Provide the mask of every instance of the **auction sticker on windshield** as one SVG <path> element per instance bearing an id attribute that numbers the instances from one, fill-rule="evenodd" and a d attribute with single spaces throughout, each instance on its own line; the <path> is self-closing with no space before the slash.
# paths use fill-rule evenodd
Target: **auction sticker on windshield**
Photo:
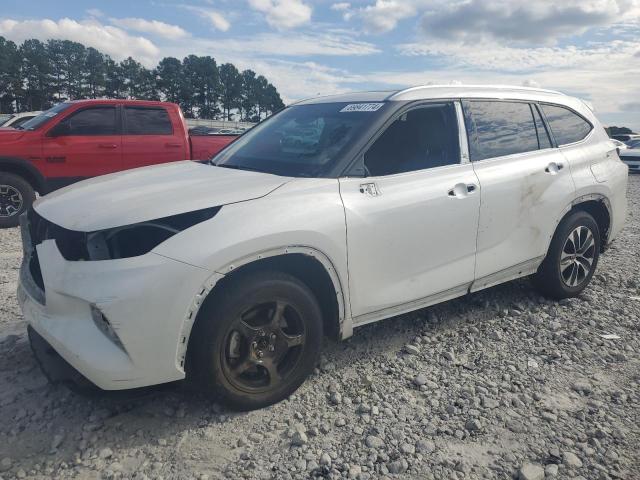
<path id="1" fill-rule="evenodd" d="M 382 103 L 360 103 L 356 104 L 349 104 L 339 111 L 341 112 L 374 112 L 380 109 L 384 104 Z"/>

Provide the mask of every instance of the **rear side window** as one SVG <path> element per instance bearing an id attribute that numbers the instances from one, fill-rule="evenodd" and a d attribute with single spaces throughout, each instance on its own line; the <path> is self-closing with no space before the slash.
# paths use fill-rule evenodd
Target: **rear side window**
<path id="1" fill-rule="evenodd" d="M 381 176 L 413 171 L 460 163 L 458 132 L 457 121 L 454 104 L 436 104 L 417 108 L 405 113 L 392 123 L 375 142 L 364 156 L 364 163 L 370 176 Z"/>
<path id="2" fill-rule="evenodd" d="M 463 101 L 471 161 L 475 161 L 538 150 L 538 138 L 531 108 L 529 103 L 497 101 Z"/>
<path id="3" fill-rule="evenodd" d="M 126 107 L 124 108 L 125 120 L 125 135 L 173 135 L 173 127 L 167 111 L 163 108 Z"/>
<path id="4" fill-rule="evenodd" d="M 592 125 L 582 117 L 567 108 L 553 105 L 543 104 L 542 107 L 543 112 L 550 127 L 557 144 L 561 146 L 577 142 L 585 138 L 592 129 Z"/>
<path id="5" fill-rule="evenodd" d="M 71 136 L 87 136 L 94 135 L 98 136 L 107 135 L 116 135 L 118 132 L 116 118 L 116 107 L 94 107 L 81 110 L 61 122 L 69 126 L 65 134 Z"/>

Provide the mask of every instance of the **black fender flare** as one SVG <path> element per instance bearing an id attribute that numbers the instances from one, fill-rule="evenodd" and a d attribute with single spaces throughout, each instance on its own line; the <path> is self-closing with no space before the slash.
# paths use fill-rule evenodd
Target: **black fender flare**
<path id="1" fill-rule="evenodd" d="M 23 177 L 31 184 L 34 189 L 41 194 L 47 194 L 47 183 L 45 178 L 39 170 L 32 164 L 24 159 L 12 157 L 6 157 L 0 156 L 0 172 L 12 173 Z"/>

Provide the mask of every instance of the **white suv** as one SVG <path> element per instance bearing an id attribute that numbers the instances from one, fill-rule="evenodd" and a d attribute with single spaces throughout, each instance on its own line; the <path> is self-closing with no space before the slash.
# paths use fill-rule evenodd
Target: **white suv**
<path id="1" fill-rule="evenodd" d="M 594 114 L 582 101 L 556 92 L 514 87 L 426 86 L 395 92 L 369 92 L 310 99 L 290 106 L 243 135 L 209 162 L 181 162 L 134 170 L 88 180 L 40 199 L 22 221 L 25 256 L 18 294 L 37 356 L 55 351 L 85 377 L 102 389 L 115 390 L 146 386 L 190 377 L 237 409 L 251 409 L 277 402 L 292 393 L 315 367 L 324 334 L 343 339 L 351 336 L 355 327 L 441 302 L 529 274 L 540 292 L 556 299 L 578 295 L 589 283 L 601 253 L 621 229 L 625 218 L 627 169 Z"/>

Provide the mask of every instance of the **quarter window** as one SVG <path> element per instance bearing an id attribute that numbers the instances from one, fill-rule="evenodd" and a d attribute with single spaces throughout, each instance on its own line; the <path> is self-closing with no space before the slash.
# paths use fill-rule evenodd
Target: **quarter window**
<path id="1" fill-rule="evenodd" d="M 473 161 L 539 150 L 538 137 L 530 104 L 521 102 L 486 101 L 464 101 L 463 106 L 468 133 L 470 156 Z"/>
<path id="2" fill-rule="evenodd" d="M 454 104 L 439 104 L 420 107 L 403 114 L 390 125 L 365 154 L 364 163 L 368 171 L 368 175 L 375 176 L 381 176 L 413 171 L 460 163 L 457 122 Z"/>
<path id="3" fill-rule="evenodd" d="M 592 129 L 592 125 L 582 117 L 567 108 L 553 105 L 543 104 L 542 109 L 549 124 L 554 137 L 558 145 L 565 145 L 579 141 L 585 138 Z"/>
<path id="4" fill-rule="evenodd" d="M 173 135 L 172 123 L 167 112 L 164 108 L 152 108 L 130 107 L 125 107 L 125 135 Z"/>

